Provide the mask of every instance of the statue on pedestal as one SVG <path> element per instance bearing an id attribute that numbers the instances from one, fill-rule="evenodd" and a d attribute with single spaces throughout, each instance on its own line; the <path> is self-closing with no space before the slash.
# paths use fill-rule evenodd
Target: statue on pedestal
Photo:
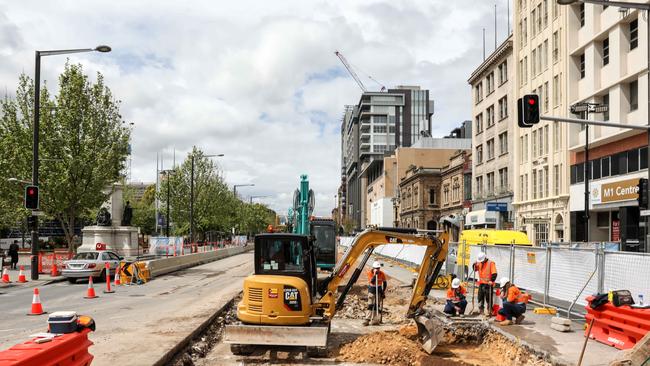
<path id="1" fill-rule="evenodd" d="M 99 211 L 96 218 L 98 227 L 99 226 L 110 226 L 112 225 L 111 220 L 111 215 L 107 208 L 106 207 L 102 207 Z"/>

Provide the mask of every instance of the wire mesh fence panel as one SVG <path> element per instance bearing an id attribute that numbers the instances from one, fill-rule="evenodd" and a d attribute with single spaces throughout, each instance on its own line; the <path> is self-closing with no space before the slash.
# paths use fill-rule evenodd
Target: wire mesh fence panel
<path id="1" fill-rule="evenodd" d="M 511 278 L 510 268 L 511 258 L 510 259 L 511 248 L 510 246 L 492 245 L 485 245 L 485 253 L 488 259 L 493 261 L 495 263 L 497 271 L 497 279 L 505 276 Z M 476 257 L 472 257 L 473 262 L 477 261 Z M 475 253 L 478 255 L 478 252 Z"/>
<path id="2" fill-rule="evenodd" d="M 458 250 L 458 243 L 454 242 L 450 242 L 448 247 L 448 251 L 447 255 L 445 269 L 446 267 L 446 274 L 453 274 L 457 276 L 458 276 L 458 274 L 456 270 L 456 261 Z"/>
<path id="3" fill-rule="evenodd" d="M 543 293 L 545 289 L 546 265 L 547 254 L 546 249 L 530 247 L 515 246 L 514 259 L 515 259 L 514 270 L 514 276 L 510 277 L 517 286 L 529 290 Z"/>
<path id="4" fill-rule="evenodd" d="M 594 250 L 580 250 L 551 248 L 551 266 L 549 288 L 549 296 L 561 300 L 572 302 L 578 295 L 580 291 L 587 282 L 590 276 L 595 269 L 595 261 L 596 255 Z M 597 275 L 595 273 L 578 299 L 577 304 L 586 305 L 585 297 L 597 292 L 598 280 Z"/>
<path id="5" fill-rule="evenodd" d="M 631 253 L 618 253 L 605 251 L 605 266 L 603 287 L 604 291 L 615 290 L 629 290 L 637 303 L 639 299 L 638 294 L 643 295 L 645 305 L 650 301 L 650 255 Z"/>

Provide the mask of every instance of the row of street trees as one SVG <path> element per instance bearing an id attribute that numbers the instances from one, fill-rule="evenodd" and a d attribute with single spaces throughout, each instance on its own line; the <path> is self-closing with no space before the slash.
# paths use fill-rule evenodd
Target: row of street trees
<path id="1" fill-rule="evenodd" d="M 190 212 L 192 164 L 192 157 L 194 157 L 194 224 L 195 240 L 205 239 L 205 234 L 209 232 L 231 233 L 233 229 L 238 233 L 245 234 L 255 234 L 263 231 L 268 224 L 273 224 L 275 220 L 275 212 L 260 204 L 251 204 L 241 201 L 229 188 L 223 178 L 222 173 L 212 159 L 199 149 L 194 147 L 181 164 L 172 170 L 165 171 L 162 177 L 161 187 L 158 193 L 160 212 L 166 216 L 168 193 L 172 230 L 170 234 L 187 236 L 190 231 Z"/>
<path id="2" fill-rule="evenodd" d="M 106 187 L 122 178 L 128 154 L 131 129 L 122 118 L 119 111 L 120 102 L 114 98 L 99 72 L 94 83 L 83 72 L 82 66 L 67 63 L 58 81 L 58 95 L 51 95 L 46 82 L 41 88 L 40 101 L 40 209 L 47 217 L 55 218 L 60 222 L 68 244 L 72 246 L 75 224 L 81 220 L 95 217 L 97 210 L 107 197 L 102 191 Z M 0 227 L 20 227 L 29 213 L 23 208 L 23 187 L 9 178 L 25 181 L 31 181 L 34 85 L 33 80 L 22 74 L 14 97 L 6 95 L 0 104 Z"/>

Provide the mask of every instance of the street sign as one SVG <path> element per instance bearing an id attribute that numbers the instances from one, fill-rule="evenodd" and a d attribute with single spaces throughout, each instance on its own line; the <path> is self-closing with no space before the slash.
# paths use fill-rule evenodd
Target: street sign
<path id="1" fill-rule="evenodd" d="M 640 216 L 650 216 L 650 210 L 641 210 L 640 212 Z"/>
<path id="2" fill-rule="evenodd" d="M 488 211 L 507 212 L 508 210 L 507 203 L 505 202 L 487 202 L 486 208 L 487 210 Z"/>

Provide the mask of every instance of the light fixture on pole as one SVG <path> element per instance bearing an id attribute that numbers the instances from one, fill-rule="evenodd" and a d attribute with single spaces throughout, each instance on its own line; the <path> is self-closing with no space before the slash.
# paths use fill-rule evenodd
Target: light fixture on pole
<path id="1" fill-rule="evenodd" d="M 91 52 L 111 52 L 111 47 L 104 45 L 100 45 L 94 48 L 58 50 L 35 51 L 35 67 L 34 90 L 34 103 L 33 146 L 32 177 L 32 184 L 37 187 L 39 183 L 39 134 L 40 112 L 40 63 L 41 57 L 46 56 Z M 31 280 L 38 280 L 39 276 L 38 265 L 38 254 L 39 250 L 38 235 L 38 217 L 32 213 L 31 224 L 31 236 L 32 240 L 31 251 Z"/>
<path id="2" fill-rule="evenodd" d="M 233 185 L 233 192 L 235 197 L 238 198 L 237 195 L 237 187 L 246 187 L 255 186 L 255 184 L 237 184 Z"/>
<path id="3" fill-rule="evenodd" d="M 194 243 L 194 214 L 193 216 L 194 210 L 194 179 L 195 159 L 194 149 L 191 155 L 191 166 L 190 189 L 190 231 L 189 235 L 190 243 Z M 201 155 L 205 158 L 216 157 L 223 157 L 225 154 L 213 154 L 211 155 Z"/>
<path id="4" fill-rule="evenodd" d="M 253 199 L 259 198 L 263 198 L 270 197 L 269 195 L 253 195 L 249 197 L 249 203 L 251 204 L 253 203 Z"/>

